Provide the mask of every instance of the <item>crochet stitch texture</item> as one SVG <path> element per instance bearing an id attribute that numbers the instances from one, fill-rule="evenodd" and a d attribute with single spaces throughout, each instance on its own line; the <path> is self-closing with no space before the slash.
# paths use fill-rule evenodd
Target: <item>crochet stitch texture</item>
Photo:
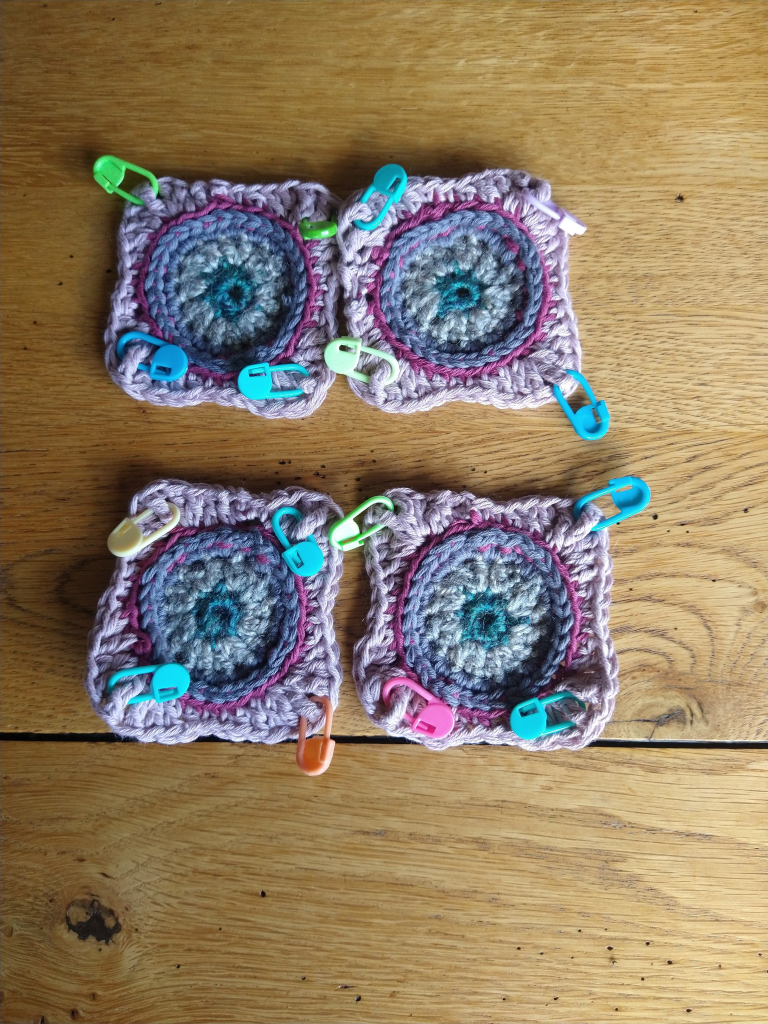
<path id="1" fill-rule="evenodd" d="M 395 503 L 394 514 L 377 506 L 366 514 L 365 524 L 381 523 L 388 527 L 374 534 L 366 544 L 366 566 L 372 591 L 365 636 L 355 645 L 353 667 L 357 692 L 370 719 L 391 734 L 417 740 L 434 749 L 476 742 L 517 745 L 532 750 L 583 747 L 596 738 L 612 715 L 618 687 L 618 664 L 607 626 L 612 578 L 607 531 L 589 532 L 602 513 L 591 504 L 574 523 L 571 500 L 534 496 L 501 504 L 466 492 L 437 491 L 424 495 L 405 487 L 383 492 Z M 566 689 L 588 705 L 583 711 L 572 702 L 549 713 L 572 720 L 576 727 L 531 741 L 520 740 L 509 728 L 509 713 L 520 701 Z M 445 739 L 426 738 L 412 731 L 403 714 L 414 713 L 425 702 L 404 687 L 394 689 L 389 709 L 380 698 L 383 685 L 394 677 L 412 678 L 454 710 L 456 725 Z"/>
<path id="2" fill-rule="evenodd" d="M 209 735 L 237 741 L 247 740 L 272 743 L 297 737 L 299 716 L 308 718 L 310 733 L 322 728 L 325 713 L 307 695 L 327 696 L 337 705 L 341 673 L 331 614 L 342 569 L 342 554 L 327 542 L 327 524 L 343 514 L 328 496 L 295 487 L 255 496 L 244 490 L 166 480 L 149 485 L 132 499 L 130 514 L 152 508 L 161 522 L 167 519 L 169 500 L 181 510 L 181 523 L 165 537 L 131 557 L 119 559 L 108 588 L 99 603 L 95 625 L 90 637 L 86 687 L 96 712 L 120 735 L 165 743 L 185 742 Z M 129 705 L 127 700 L 147 689 L 148 675 L 130 677 L 107 694 L 107 682 L 112 673 L 128 666 L 181 663 L 192 678 L 188 692 L 176 700 Z M 270 526 L 272 514 L 284 505 L 297 508 L 304 518 L 290 528 L 294 544 L 313 534 L 324 554 L 325 564 L 317 575 L 301 579 L 288 568 Z"/>
<path id="3" fill-rule="evenodd" d="M 400 361 L 401 375 L 396 383 L 385 386 L 386 367 L 373 362 L 371 385 L 349 379 L 350 386 L 362 399 L 389 412 L 411 412 L 432 408 L 452 400 L 480 402 L 502 408 L 536 407 L 553 400 L 553 383 L 568 396 L 577 386 L 564 369 L 580 370 L 581 353 L 568 288 L 568 238 L 552 219 L 529 203 L 521 191 L 526 188 L 540 200 L 550 199 L 550 184 L 519 171 L 491 170 L 457 179 L 410 176 L 402 199 L 391 206 L 380 227 L 368 232 L 355 227 L 353 220 L 370 217 L 370 206 L 361 203 L 359 191 L 339 211 L 339 268 L 350 336 L 361 338 L 365 344 L 391 353 Z"/>
<path id="4" fill-rule="evenodd" d="M 119 274 L 106 335 L 105 361 L 111 378 L 133 397 L 163 405 L 182 406 L 207 401 L 244 408 L 260 416 L 297 418 L 309 415 L 321 404 L 334 377 L 323 361 L 323 348 L 336 334 L 337 279 L 335 239 L 303 240 L 297 228 L 301 219 L 322 220 L 329 218 L 337 201 L 322 185 L 292 181 L 279 184 L 245 186 L 218 180 L 190 183 L 162 177 L 157 198 L 148 185 L 136 190 L 145 205 L 127 204 L 118 236 Z M 305 395 L 288 399 L 248 400 L 237 389 L 237 374 L 246 364 L 295 361 L 311 372 L 300 381 Z M 120 362 L 115 351 L 120 335 L 136 329 L 183 348 L 190 361 L 185 377 L 173 382 L 153 381 L 138 365 L 152 358 L 149 344 L 131 344 Z M 280 373 L 274 375 L 275 390 L 295 387 L 296 379 Z"/>

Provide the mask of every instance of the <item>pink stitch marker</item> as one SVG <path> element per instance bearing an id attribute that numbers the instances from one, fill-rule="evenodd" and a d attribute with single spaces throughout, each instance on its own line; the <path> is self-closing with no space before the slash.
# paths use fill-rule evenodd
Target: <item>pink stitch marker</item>
<path id="1" fill-rule="evenodd" d="M 427 700 L 427 704 L 414 717 L 405 711 L 404 717 L 414 731 L 436 739 L 445 737 L 451 732 L 454 726 L 454 714 L 450 707 L 441 701 L 415 681 L 404 677 L 396 677 L 388 681 L 383 687 L 381 693 L 384 703 L 389 706 L 388 697 L 394 687 L 400 685 L 406 686 Z"/>

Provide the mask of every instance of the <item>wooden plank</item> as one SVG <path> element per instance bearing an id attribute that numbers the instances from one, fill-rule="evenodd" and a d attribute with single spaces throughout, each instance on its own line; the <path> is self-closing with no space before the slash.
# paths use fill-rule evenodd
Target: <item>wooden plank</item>
<path id="1" fill-rule="evenodd" d="M 654 502 L 646 515 L 612 532 L 616 566 L 612 623 L 621 664 L 622 695 L 607 737 L 744 740 L 768 736 L 765 707 L 765 322 L 763 209 L 765 192 L 765 6 L 757 2 L 595 3 L 516 3 L 259 3 L 23 3 L 3 2 L 3 339 L 14 385 L 4 391 L 5 655 L 15 682 L 2 695 L 5 730 L 94 732 L 102 728 L 80 688 L 87 631 L 111 566 L 102 543 L 135 489 L 163 474 L 261 488 L 293 477 L 331 493 L 346 509 L 386 486 L 449 487 L 510 498 L 535 491 L 577 496 L 611 476 L 635 471 L 651 483 Z M 355 399 L 340 380 L 319 413 L 306 422 L 267 422 L 213 407 L 174 411 L 136 404 L 113 386 L 102 369 L 101 343 L 115 267 L 114 238 L 121 206 L 92 184 L 89 164 L 103 151 L 121 152 L 162 173 L 261 180 L 297 175 L 320 180 L 342 195 L 366 182 L 377 165 L 396 158 L 414 172 L 456 174 L 491 166 L 523 166 L 552 179 L 558 199 L 584 217 L 591 229 L 572 245 L 571 282 L 589 376 L 612 407 L 612 432 L 598 445 L 581 444 L 554 407 L 523 414 L 456 405 L 406 419 L 383 415 Z M 355 698 L 348 667 L 368 601 L 359 559 L 348 557 L 336 616 L 346 676 L 336 728 L 343 734 L 373 733 Z"/>
<path id="2" fill-rule="evenodd" d="M 242 749 L 227 744 L 172 748 L 38 742 L 5 744 L 2 1021 L 175 1023 L 339 1021 L 529 1021 L 576 1024 L 611 1021 L 757 1024 L 766 1018 L 765 756 L 763 752 L 598 750 L 545 757 L 495 749 L 463 749 L 436 756 L 416 747 L 339 746 L 331 770 L 320 779 L 306 780 L 291 765 L 293 746 Z"/>
<path id="3" fill-rule="evenodd" d="M 319 455 L 315 417 L 294 429 L 286 467 L 265 450 L 259 457 L 241 453 L 223 465 L 218 453 L 226 443 L 222 426 L 207 451 L 187 440 L 194 428 L 172 449 L 173 472 L 189 480 L 214 480 L 258 490 L 297 477 L 308 486 L 316 485 L 318 471 L 326 475 L 321 483 L 347 510 L 365 495 L 399 484 L 429 488 L 470 486 L 501 499 L 542 491 L 576 496 L 619 470 L 644 476 L 658 496 L 647 513 L 611 533 L 615 571 L 611 625 L 620 660 L 621 689 L 615 716 L 604 735 L 624 738 L 754 740 L 768 736 L 765 695 L 765 619 L 763 437 L 742 433 L 716 439 L 696 434 L 672 438 L 653 432 L 611 433 L 597 451 L 553 430 L 508 466 L 509 432 L 490 411 L 434 430 L 428 450 L 404 449 L 401 434 L 373 430 L 381 415 L 368 410 L 372 451 L 350 453 L 345 434 L 330 436 Z M 12 556 L 6 554 L 4 651 L 15 681 L 1 692 L 5 731 L 92 732 L 107 729 L 92 711 L 81 684 L 87 639 L 97 601 L 115 564 L 105 547 L 105 535 L 124 514 L 131 494 L 165 469 L 171 459 L 164 444 L 160 456 L 148 452 L 154 436 L 167 438 L 173 429 L 171 410 L 155 410 L 164 420 L 162 427 L 141 426 L 138 454 L 118 466 L 108 442 L 70 451 L 65 461 L 49 450 L 5 457 L 6 525 L 18 523 Z M 376 733 L 357 701 L 351 675 L 351 646 L 361 636 L 370 594 L 360 553 L 348 555 L 334 616 L 343 656 L 344 681 L 334 729 L 341 735 Z M 338 407 L 353 401 L 340 386 L 325 404 Z M 486 452 L 480 460 L 473 441 L 482 418 Z M 35 512 L 35 533 L 24 533 L 30 508 Z"/>

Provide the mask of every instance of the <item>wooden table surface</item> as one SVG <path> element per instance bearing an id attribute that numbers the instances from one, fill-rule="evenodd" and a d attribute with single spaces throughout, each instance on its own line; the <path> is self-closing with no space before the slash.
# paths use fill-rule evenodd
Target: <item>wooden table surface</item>
<path id="1" fill-rule="evenodd" d="M 763 0 L 326 2 L 7 0 L 1 4 L 4 539 L 4 759 L 3 1021 L 164 1022 L 350 1021 L 763 1022 L 768 1014 L 765 943 L 766 505 L 766 5 Z M 87 633 L 113 564 L 104 542 L 136 490 L 161 475 L 261 489 L 294 481 L 329 492 L 346 509 L 389 486 L 466 488 L 503 499 L 533 493 L 578 496 L 624 473 L 642 476 L 654 492 L 647 511 L 610 532 L 615 569 L 611 623 L 622 679 L 616 713 L 597 749 L 547 757 L 483 748 L 432 755 L 420 748 L 384 743 L 356 701 L 349 660 L 368 604 L 361 557 L 348 554 L 335 615 L 345 674 L 335 726 L 341 741 L 327 776 L 306 780 L 292 766 L 293 749 L 201 744 L 178 750 L 113 742 L 82 690 Z M 102 340 L 116 268 L 115 235 L 123 205 L 94 185 L 90 166 L 101 153 L 115 153 L 163 175 L 240 181 L 319 180 L 341 197 L 369 182 L 376 167 L 395 160 L 412 173 L 455 175 L 497 166 L 526 169 L 552 182 L 554 198 L 590 225 L 571 245 L 571 287 L 589 380 L 611 408 L 611 432 L 598 444 L 580 442 L 557 408 L 507 413 L 459 403 L 408 418 L 386 415 L 357 400 L 340 377 L 318 413 L 306 421 L 267 421 L 211 405 L 175 411 L 134 402 L 104 373 Z"/>

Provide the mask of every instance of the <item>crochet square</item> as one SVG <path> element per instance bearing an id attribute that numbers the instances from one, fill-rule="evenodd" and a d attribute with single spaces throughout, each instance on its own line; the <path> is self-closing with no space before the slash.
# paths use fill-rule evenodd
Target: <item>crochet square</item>
<path id="1" fill-rule="evenodd" d="M 336 333 L 337 272 L 335 239 L 303 240 L 298 227 L 300 220 L 327 220 L 337 202 L 321 184 L 292 182 L 249 186 L 218 180 L 188 183 L 168 177 L 159 179 L 160 191 L 156 197 L 148 185 L 136 191 L 145 205 L 127 204 L 118 234 L 119 270 L 105 342 L 105 363 L 112 379 L 132 397 L 161 405 L 185 406 L 207 401 L 240 408 L 268 418 L 308 416 L 321 404 L 335 376 L 323 362 L 323 348 Z M 171 382 L 150 379 L 146 364 L 154 351 L 148 343 L 130 345 L 119 360 L 116 348 L 120 336 L 135 329 L 182 348 L 190 364 L 182 378 Z M 250 400 L 237 389 L 238 372 L 250 364 L 296 363 L 309 371 L 309 377 L 278 374 L 274 377 L 276 390 L 294 389 L 299 381 L 303 396 Z"/>
<path id="2" fill-rule="evenodd" d="M 589 505 L 575 522 L 572 500 L 534 496 L 504 503 L 446 490 L 422 494 L 405 487 L 384 492 L 396 506 L 394 514 L 377 507 L 368 511 L 365 522 L 385 525 L 366 542 L 366 566 L 372 590 L 365 635 L 354 647 L 354 677 L 360 700 L 371 721 L 392 735 L 418 740 L 433 749 L 480 742 L 520 746 L 532 750 L 583 747 L 597 737 L 612 714 L 618 687 L 617 659 L 607 627 L 612 579 L 607 530 L 589 532 L 602 515 L 596 505 Z M 588 705 L 580 711 L 574 701 L 550 713 L 575 722 L 574 727 L 534 740 L 521 740 L 510 730 L 509 715 L 517 703 L 566 690 Z M 424 737 L 413 731 L 403 716 L 423 707 L 425 701 L 402 685 L 393 690 L 389 708 L 381 698 L 382 687 L 391 679 L 404 677 L 415 681 L 454 711 L 455 727 L 442 739 Z"/>
<path id="3" fill-rule="evenodd" d="M 180 509 L 181 521 L 171 532 L 133 557 L 119 558 L 108 588 L 100 600 L 90 640 L 85 686 L 95 709 L 115 733 L 141 740 L 173 744 L 213 735 L 227 740 L 274 743 L 297 736 L 300 715 L 308 719 L 310 733 L 322 727 L 324 713 L 307 695 L 328 696 L 335 708 L 342 674 L 331 614 L 342 569 L 342 555 L 327 542 L 327 523 L 341 517 L 341 510 L 328 496 L 295 487 L 259 496 L 237 489 L 167 480 L 151 484 L 132 498 L 130 515 L 151 509 L 156 522 L 168 522 L 169 501 Z M 297 542 L 313 535 L 324 554 L 324 566 L 318 574 L 304 579 L 294 574 L 282 558 L 283 549 L 271 529 L 271 516 L 283 506 L 292 506 L 304 517 L 291 528 Z M 110 676 L 122 668 L 180 663 L 192 677 L 187 692 L 175 700 L 127 703 L 147 688 L 148 675 L 131 676 L 107 692 Z"/>
<path id="4" fill-rule="evenodd" d="M 375 363 L 370 384 L 348 381 L 358 396 L 388 412 L 411 412 L 430 409 L 453 400 L 490 404 L 498 408 L 537 407 L 553 400 L 552 384 L 558 384 L 566 396 L 576 388 L 566 369 L 580 370 L 581 351 L 568 289 L 568 235 L 548 216 L 527 200 L 524 188 L 539 201 L 550 200 L 550 184 L 519 171 L 490 170 L 458 179 L 410 176 L 402 199 L 391 206 L 380 226 L 368 232 L 354 226 L 354 219 L 370 219 L 370 207 L 361 203 L 358 191 L 339 212 L 339 260 L 349 334 L 396 356 L 402 368 L 398 381 L 386 386 L 386 366 Z"/>

